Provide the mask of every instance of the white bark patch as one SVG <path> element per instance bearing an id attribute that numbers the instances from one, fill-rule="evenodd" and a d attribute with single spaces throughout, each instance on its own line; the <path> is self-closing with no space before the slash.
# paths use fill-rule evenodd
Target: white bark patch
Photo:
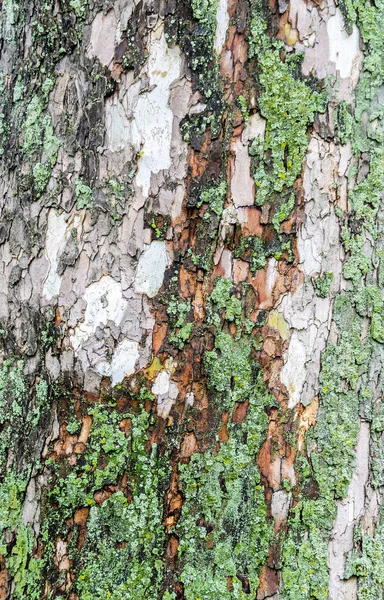
<path id="1" fill-rule="evenodd" d="M 244 206 L 254 206 L 254 192 L 255 184 L 250 174 L 251 160 L 248 150 L 248 146 L 243 144 L 241 141 L 237 141 L 234 147 L 235 153 L 235 159 L 234 172 L 231 181 L 231 190 L 233 202 L 237 209 L 238 208 Z"/>
<path id="2" fill-rule="evenodd" d="M 113 354 L 111 362 L 103 361 L 96 365 L 96 371 L 101 375 L 111 377 L 113 387 L 114 386 L 122 381 L 125 377 L 134 373 L 136 363 L 140 356 L 138 343 L 127 339 L 125 339 L 118 344 Z"/>
<path id="3" fill-rule="evenodd" d="M 115 15 L 113 10 L 110 10 L 106 15 L 102 12 L 98 13 L 92 23 L 90 44 L 87 50 L 87 56 L 90 58 L 97 57 L 103 66 L 108 66 L 111 62 L 113 58 L 115 45 L 115 40 L 117 29 L 117 24 Z"/>
<path id="4" fill-rule="evenodd" d="M 293 407 L 300 401 L 306 407 L 319 392 L 320 357 L 328 339 L 331 322 L 331 299 L 334 293 L 343 286 L 342 267 L 344 255 L 340 240 L 339 222 L 335 214 L 334 199 L 334 183 L 338 184 L 338 189 L 342 191 L 346 185 L 347 179 L 344 153 L 337 147 L 314 136 L 310 142 L 305 165 L 303 182 L 305 205 L 305 219 L 298 232 L 298 248 L 301 267 L 306 277 L 304 284 L 298 287 L 294 294 L 289 293 L 282 299 L 281 308 L 285 320 L 294 331 L 286 357 L 287 361 L 281 372 L 281 381 L 289 389 L 289 406 Z M 321 298 L 316 295 L 311 280 L 328 272 L 334 273 L 329 297 Z"/>
<path id="5" fill-rule="evenodd" d="M 297 331 L 294 330 L 286 356 L 286 362 L 282 368 L 280 378 L 282 383 L 287 387 L 289 394 L 289 402 L 288 406 L 290 409 L 296 406 L 300 401 L 302 391 L 306 376 L 305 366 L 307 358 L 306 349 L 303 343 L 299 340 Z"/>
<path id="6" fill-rule="evenodd" d="M 278 276 L 277 266 L 277 262 L 275 258 L 271 257 L 268 261 L 267 266 L 267 273 L 266 286 L 268 293 L 268 295 L 271 295 Z"/>
<path id="7" fill-rule="evenodd" d="M 165 370 L 162 370 L 157 376 L 154 384 L 152 388 L 152 392 L 156 395 L 160 395 L 167 394 L 169 390 L 170 382 L 170 373 Z"/>
<path id="8" fill-rule="evenodd" d="M 341 78 L 346 78 L 351 76 L 354 63 L 357 61 L 359 54 L 359 33 L 357 27 L 353 26 L 352 34 L 348 35 L 345 29 L 344 20 L 341 12 L 337 7 L 335 15 L 330 17 L 327 24 L 327 30 L 329 38 L 329 58 L 331 62 L 335 63 L 337 72 L 338 70 Z"/>
<path id="9" fill-rule="evenodd" d="M 106 101 L 106 129 L 108 133 L 108 147 L 113 152 L 119 152 L 127 147 L 128 140 L 132 138 L 131 128 L 122 104 L 114 96 Z"/>
<path id="10" fill-rule="evenodd" d="M 64 213 L 57 215 L 54 210 L 50 210 L 48 218 L 48 224 L 46 238 L 46 244 L 45 248 L 47 258 L 49 262 L 49 268 L 47 276 L 44 282 L 43 291 L 43 295 L 48 301 L 55 297 L 59 294 L 61 282 L 61 276 L 57 272 L 58 263 L 60 255 L 64 249 L 66 238 L 67 223 L 66 222 Z"/>
<path id="11" fill-rule="evenodd" d="M 215 38 L 214 47 L 217 54 L 220 54 L 225 41 L 229 23 L 228 6 L 228 0 L 219 0 L 217 8 L 216 17 L 216 22 L 217 22 Z"/>
<path id="12" fill-rule="evenodd" d="M 116 325 L 120 325 L 125 313 L 127 306 L 127 302 L 123 297 L 122 289 L 120 284 L 109 276 L 105 275 L 98 281 L 88 286 L 83 297 L 87 304 L 83 322 L 80 322 L 76 327 L 73 335 L 69 338 L 74 349 L 77 350 L 86 342 L 91 335 L 95 333 L 98 326 L 105 325 L 110 321 Z"/>
<path id="13" fill-rule="evenodd" d="M 134 284 L 134 289 L 136 293 L 145 294 L 150 298 L 154 297 L 162 286 L 166 267 L 170 264 L 170 259 L 167 250 L 165 242 L 159 241 L 153 241 L 143 252 L 140 257 Z"/>
<path id="14" fill-rule="evenodd" d="M 283 490 L 280 490 L 272 493 L 271 512 L 275 522 L 275 530 L 277 530 L 283 522 L 287 519 L 289 511 L 291 498 L 291 494 Z"/>
<path id="15" fill-rule="evenodd" d="M 369 423 L 361 421 L 356 449 L 356 465 L 346 498 L 338 502 L 337 516 L 333 528 L 328 550 L 329 582 L 329 598 L 334 598 L 338 600 L 357 600 L 357 580 L 353 578 L 347 581 L 343 580 L 345 567 L 346 555 L 353 550 L 353 534 L 355 525 L 364 512 L 365 498 L 365 486 L 368 480 L 369 468 L 369 450 L 370 430 Z"/>
<path id="16" fill-rule="evenodd" d="M 261 117 L 259 113 L 255 113 L 249 117 L 248 122 L 243 132 L 242 137 L 243 142 L 246 143 L 255 139 L 259 137 L 264 138 L 266 125 L 266 120 Z"/>
<path id="17" fill-rule="evenodd" d="M 181 65 L 181 56 L 178 48 L 168 48 L 164 35 L 163 29 L 161 25 L 160 35 L 157 40 L 153 34 L 149 46 L 149 56 L 146 68 L 146 72 L 151 90 L 139 96 L 134 112 L 134 119 L 141 143 L 141 155 L 138 162 L 138 171 L 136 177 L 136 182 L 142 189 L 144 196 L 148 197 L 150 186 L 151 174 L 170 168 L 171 164 L 171 156 L 170 156 L 172 136 L 173 113 L 169 105 L 170 93 L 170 87 L 173 82 L 180 77 Z"/>
<path id="18" fill-rule="evenodd" d="M 178 395 L 179 391 L 176 383 L 171 381 L 172 363 L 168 366 L 168 370 L 161 371 L 157 376 L 154 384 L 152 387 L 152 393 L 157 396 L 157 414 L 164 419 L 167 418 Z"/>

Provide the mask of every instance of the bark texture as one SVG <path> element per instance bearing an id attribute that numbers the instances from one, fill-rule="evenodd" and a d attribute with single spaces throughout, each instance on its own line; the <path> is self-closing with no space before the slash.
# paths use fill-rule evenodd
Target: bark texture
<path id="1" fill-rule="evenodd" d="M 384 455 L 383 371 L 384 367 L 383 225 L 384 153 L 384 0 L 269 0 L 2 0 L 0 40 L 0 213 L 0 599 L 137 600 L 267 600 L 377 600 L 384 597 L 384 516 L 382 510 Z"/>

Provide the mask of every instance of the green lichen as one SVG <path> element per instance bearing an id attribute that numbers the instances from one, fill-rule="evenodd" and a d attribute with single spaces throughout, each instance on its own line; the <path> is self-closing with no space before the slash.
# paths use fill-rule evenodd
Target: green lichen
<path id="1" fill-rule="evenodd" d="M 222 395 L 224 406 L 226 407 L 237 401 L 245 401 L 249 396 L 252 389 L 252 367 L 249 358 L 251 347 L 245 340 L 234 340 L 231 335 L 220 331 L 215 338 L 215 345 L 214 350 L 205 352 L 205 367 L 208 373 L 208 383 L 209 387 Z"/>
<path id="2" fill-rule="evenodd" d="M 291 514 L 288 524 L 289 531 L 282 543 L 282 555 L 283 597 L 287 600 L 302 600 L 310 598 L 327 598 L 328 590 L 328 542 L 337 509 L 337 500 L 346 496 L 355 464 L 355 449 L 358 434 L 360 397 L 365 391 L 358 386 L 359 378 L 368 372 L 372 349 L 370 340 L 363 340 L 361 336 L 363 321 L 355 312 L 354 295 L 346 292 L 336 298 L 334 320 L 339 329 L 340 337 L 338 344 L 328 343 L 322 357 L 322 369 L 320 375 L 320 408 L 315 428 L 307 433 L 306 445 L 311 457 L 310 465 L 305 466 L 304 458 L 300 471 L 302 487 L 315 490 L 316 500 L 308 499 L 305 494 Z"/>
<path id="3" fill-rule="evenodd" d="M 156 444 L 149 444 L 147 431 L 152 421 L 151 416 L 143 410 L 137 414 L 118 413 L 112 404 L 99 406 L 89 411 L 93 420 L 88 441 L 81 458 L 74 467 L 64 459 L 58 462 L 48 461 L 51 477 L 50 487 L 43 504 L 42 538 L 44 545 L 42 560 L 46 569 L 52 569 L 52 555 L 55 551 L 50 532 L 66 537 L 66 523 L 77 508 L 90 507 L 84 547 L 80 553 L 76 548 L 77 528 L 73 533 L 68 546 L 73 562 L 76 578 L 71 589 L 77 592 L 81 600 L 103 600 L 110 597 L 115 600 L 144 599 L 150 597 L 157 597 L 164 574 L 165 531 L 162 524 L 163 508 L 161 490 L 165 489 L 169 473 L 167 455 L 160 455 Z M 106 486 L 120 486 L 124 473 L 128 476 L 126 492 L 117 491 L 100 506 L 94 501 L 94 493 Z M 119 426 L 123 419 L 130 421 L 130 432 L 128 437 Z M 49 576 L 50 581 L 58 580 L 62 574 L 51 572 Z M 78 431 L 78 422 L 69 427 L 72 432 Z"/>
<path id="4" fill-rule="evenodd" d="M 267 418 L 264 409 L 272 400 L 265 391 L 259 376 L 250 395 L 247 417 L 241 425 L 231 423 L 228 427 L 229 440 L 222 444 L 219 451 L 193 455 L 189 464 L 180 465 L 180 478 L 185 499 L 181 516 L 175 530 L 180 539 L 179 558 L 182 566 L 181 575 L 186 600 L 202 599 L 207 600 L 239 599 L 244 600 L 255 595 L 259 584 L 259 572 L 268 554 L 268 549 L 273 536 L 271 524 L 267 520 L 263 489 L 257 465 L 257 455 L 266 432 Z"/>
<path id="5" fill-rule="evenodd" d="M 319 276 L 313 280 L 313 285 L 315 292 L 319 297 L 324 298 L 329 297 L 330 289 L 334 276 L 333 272 L 327 272 L 320 276 Z"/>
<path id="6" fill-rule="evenodd" d="M 46 381 L 40 379 L 30 391 L 24 375 L 24 361 L 5 360 L 0 368 L 0 424 L 1 430 L 0 453 L 0 469 L 3 470 L 6 464 L 9 453 L 14 452 L 16 447 L 23 443 L 37 426 L 42 416 L 48 408 L 48 385 Z"/>
<path id="7" fill-rule="evenodd" d="M 243 292 L 235 289 L 232 281 L 221 278 L 217 278 L 212 293 L 208 299 L 207 310 L 208 327 L 213 328 L 214 336 L 214 348 L 205 352 L 204 359 L 205 369 L 208 375 L 208 387 L 220 401 L 223 408 L 227 409 L 237 402 L 242 402 L 248 399 L 253 392 L 259 365 L 251 359 L 251 350 L 256 347 L 255 339 L 251 335 L 255 324 L 247 319 L 248 315 L 243 308 L 242 302 Z M 235 325 L 235 332 L 226 332 L 222 325 L 231 324 Z"/>
<path id="8" fill-rule="evenodd" d="M 76 179 L 75 184 L 75 188 L 76 206 L 77 210 L 88 209 L 92 208 L 93 204 L 93 193 L 91 188 L 85 184 L 83 182 L 81 179 Z"/>
<path id="9" fill-rule="evenodd" d="M 222 180 L 217 186 L 205 189 L 201 192 L 200 198 L 197 204 L 198 208 L 204 204 L 208 204 L 209 209 L 218 216 L 221 217 L 224 207 L 225 200 L 227 195 L 227 184 Z"/>
<path id="10" fill-rule="evenodd" d="M 382 453 L 381 413 L 372 403 L 372 394 L 368 385 L 371 365 L 381 361 L 382 353 L 379 345 L 384 342 L 382 291 L 376 285 L 376 257 L 380 258 L 382 228 L 380 216 L 384 176 L 382 140 L 382 127 L 383 111 L 379 101 L 379 92 L 384 81 L 384 52 L 381 30 L 383 26 L 383 3 L 373 4 L 352 0 L 344 4 L 344 12 L 348 14 L 349 28 L 356 19 L 365 44 L 365 58 L 362 72 L 356 91 L 356 110 L 343 103 L 338 105 L 336 131 L 341 144 L 350 140 L 358 165 L 363 151 L 370 170 L 349 192 L 350 214 L 344 215 L 340 210 L 339 217 L 343 222 L 342 239 L 347 255 L 343 276 L 350 282 L 349 290 L 340 294 L 335 300 L 334 322 L 339 332 L 338 345 L 328 342 L 322 357 L 322 370 L 320 376 L 320 408 L 315 428 L 306 435 L 306 448 L 310 461 L 303 456 L 297 464 L 302 492 L 297 507 L 292 510 L 288 523 L 289 530 L 282 543 L 282 557 L 283 597 L 287 600 L 296 600 L 328 597 L 328 544 L 337 510 L 337 500 L 346 496 L 355 464 L 355 456 L 360 414 L 370 421 L 373 412 L 371 451 L 372 455 L 372 486 L 382 486 Z M 345 577 L 358 576 L 358 597 L 369 600 L 382 597 L 382 528 L 380 523 L 373 538 L 356 532 L 356 548 L 345 570 Z M 350 179 L 358 173 L 356 169 L 348 174 Z"/>
<path id="11" fill-rule="evenodd" d="M 25 157 L 29 160 L 40 156 L 40 162 L 36 162 L 33 168 L 34 187 L 37 195 L 41 195 L 44 191 L 49 181 L 53 167 L 56 163 L 57 158 L 57 154 L 61 144 L 60 140 L 54 135 L 51 117 L 45 113 L 44 107 L 47 100 L 43 100 L 38 96 L 34 96 L 28 104 L 25 121 L 22 127 L 22 134 L 21 149 Z M 46 98 L 53 84 L 52 80 L 48 79 L 42 87 L 42 97 Z"/>
<path id="12" fill-rule="evenodd" d="M 218 3 L 218 0 L 192 0 L 191 2 L 193 17 L 199 21 L 202 24 L 206 25 L 210 29 L 212 34 L 216 31 L 216 15 Z"/>
<path id="13" fill-rule="evenodd" d="M 324 96 L 311 89 L 307 83 L 296 76 L 301 55 L 295 54 L 286 56 L 283 62 L 280 57 L 285 47 L 282 42 L 271 39 L 266 33 L 267 26 L 264 20 L 261 5 L 254 0 L 252 9 L 254 16 L 250 25 L 250 57 L 257 58 L 257 78 L 261 91 L 258 102 L 261 115 L 266 119 L 266 128 L 263 146 L 263 155 L 256 165 L 254 173 L 254 178 L 257 190 L 256 195 L 256 204 L 261 205 L 270 200 L 273 195 L 293 186 L 296 179 L 301 172 L 303 159 L 308 145 L 307 129 L 314 119 L 315 112 L 324 111 Z"/>
<path id="14" fill-rule="evenodd" d="M 272 223 L 276 232 L 280 234 L 281 223 L 285 221 L 290 215 L 295 205 L 295 197 L 293 193 L 291 193 L 286 202 L 282 202 L 276 211 L 272 219 Z"/>
<path id="15" fill-rule="evenodd" d="M 26 597 L 24 589 L 28 588 L 28 599 L 38 600 L 40 596 L 40 580 L 42 564 L 40 560 L 33 556 L 34 542 L 34 534 L 30 526 L 25 525 L 23 519 L 23 504 L 30 473 L 30 468 L 21 468 L 13 463 L 15 454 L 20 459 L 27 454 L 29 463 L 28 441 L 36 435 L 36 430 L 49 407 L 49 393 L 47 381 L 41 379 L 33 386 L 29 386 L 24 374 L 24 363 L 20 361 L 5 360 L 0 369 L 0 427 L 1 431 L 0 454 L 0 469 L 3 476 L 0 486 L 0 554 L 4 556 L 8 573 L 14 583 L 13 599 L 20 600 Z"/>
<path id="16" fill-rule="evenodd" d="M 87 0 L 69 0 L 69 5 L 70 7 L 74 12 L 77 17 L 82 18 L 86 15 L 87 7 L 88 3 Z"/>
<path id="17" fill-rule="evenodd" d="M 384 533 L 383 516 L 381 513 L 379 525 L 376 528 L 374 536 L 360 533 L 360 536 L 355 533 L 355 537 L 358 538 L 361 545 L 361 550 L 355 550 L 347 563 L 345 575 L 347 579 L 352 576 L 358 577 L 359 586 L 358 589 L 358 596 L 359 600 L 378 600 L 383 598 L 384 582 Z"/>
<path id="18" fill-rule="evenodd" d="M 40 590 L 40 582 L 42 561 L 32 555 L 34 543 L 34 537 L 31 527 L 25 526 L 22 517 L 23 501 L 26 488 L 27 477 L 16 476 L 14 473 L 10 472 L 5 475 L 0 487 L 0 554 L 5 556 L 7 569 L 14 582 L 13 599 L 20 600 L 26 598 L 25 589 L 28 589 L 28 600 L 37 600 L 41 597 Z M 13 540 L 12 549 L 8 552 L 10 535 Z"/>
<path id="19" fill-rule="evenodd" d="M 253 274 L 258 270 L 266 267 L 268 255 L 265 249 L 262 239 L 255 235 L 245 237 L 241 237 L 239 245 L 235 247 L 234 256 L 250 263 L 250 269 Z"/>
<path id="20" fill-rule="evenodd" d="M 176 295 L 171 295 L 170 299 L 167 306 L 167 312 L 169 319 L 169 321 L 172 331 L 169 337 L 169 342 L 179 349 L 182 349 L 190 337 L 193 327 L 193 323 L 191 322 L 187 323 L 186 320 L 191 311 L 191 305 L 190 301 L 183 301 L 178 299 Z"/>
<path id="21" fill-rule="evenodd" d="M 242 95 L 241 94 L 238 98 L 238 102 L 242 115 L 244 122 L 247 123 L 248 121 L 249 116 L 248 109 L 248 104 L 246 98 Z"/>
<path id="22" fill-rule="evenodd" d="M 336 117 L 336 133 L 337 137 L 341 144 L 345 144 L 351 138 L 353 130 L 354 123 L 353 112 L 351 105 L 343 101 L 338 104 L 337 108 Z"/>
<path id="23" fill-rule="evenodd" d="M 210 296 L 210 300 L 213 304 L 213 310 L 212 322 L 218 325 L 220 320 L 217 310 L 220 315 L 224 316 L 227 321 L 234 322 L 239 325 L 242 320 L 242 302 L 236 295 L 234 292 L 234 287 L 232 281 L 224 278 L 218 278 L 215 284 L 215 286 Z"/>
<path id="24" fill-rule="evenodd" d="M 224 107 L 222 86 L 219 71 L 218 57 L 214 49 L 214 44 L 216 29 L 216 13 L 218 4 L 217 0 L 212 1 L 204 0 L 192 0 L 187 13 L 184 3 L 177 3 L 181 14 L 175 14 L 174 18 L 165 21 L 165 35 L 169 44 L 178 43 L 192 72 L 194 89 L 198 89 L 204 98 L 205 108 L 201 113 L 189 115 L 181 122 L 181 131 L 185 141 L 189 142 L 196 148 L 200 149 L 206 129 L 210 127 L 212 138 L 218 138 L 221 128 L 221 119 Z"/>

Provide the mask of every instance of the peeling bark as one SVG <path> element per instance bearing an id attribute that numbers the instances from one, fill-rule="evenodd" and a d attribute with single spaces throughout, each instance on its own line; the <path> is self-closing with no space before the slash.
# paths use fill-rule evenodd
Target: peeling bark
<path id="1" fill-rule="evenodd" d="M 6 0 L 1 7 L 0 84 L 1 91 L 0 134 L 1 173 L 0 194 L 0 599 L 49 599 L 59 597 L 75 600 L 161 598 L 165 600 L 280 599 L 378 600 L 384 590 L 383 451 L 382 383 L 384 328 L 382 207 L 384 178 L 383 131 L 384 51 L 382 41 L 384 3 L 355 0 L 349 3 L 245 0 L 120 0 L 113 4 L 82 1 L 18 3 Z"/>

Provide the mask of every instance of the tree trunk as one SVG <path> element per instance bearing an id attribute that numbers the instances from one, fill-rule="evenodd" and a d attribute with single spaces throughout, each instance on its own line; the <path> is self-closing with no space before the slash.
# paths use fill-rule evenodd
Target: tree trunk
<path id="1" fill-rule="evenodd" d="M 384 451 L 383 369 L 384 365 L 383 231 L 384 145 L 384 1 L 360 0 L 317 3 L 310 0 L 118 0 L 114 3 L 100 0 L 3 0 L 1 20 L 0 341 L 0 599 L 137 600 L 309 599 L 376 600 L 384 597 L 384 517 L 382 510 Z"/>

